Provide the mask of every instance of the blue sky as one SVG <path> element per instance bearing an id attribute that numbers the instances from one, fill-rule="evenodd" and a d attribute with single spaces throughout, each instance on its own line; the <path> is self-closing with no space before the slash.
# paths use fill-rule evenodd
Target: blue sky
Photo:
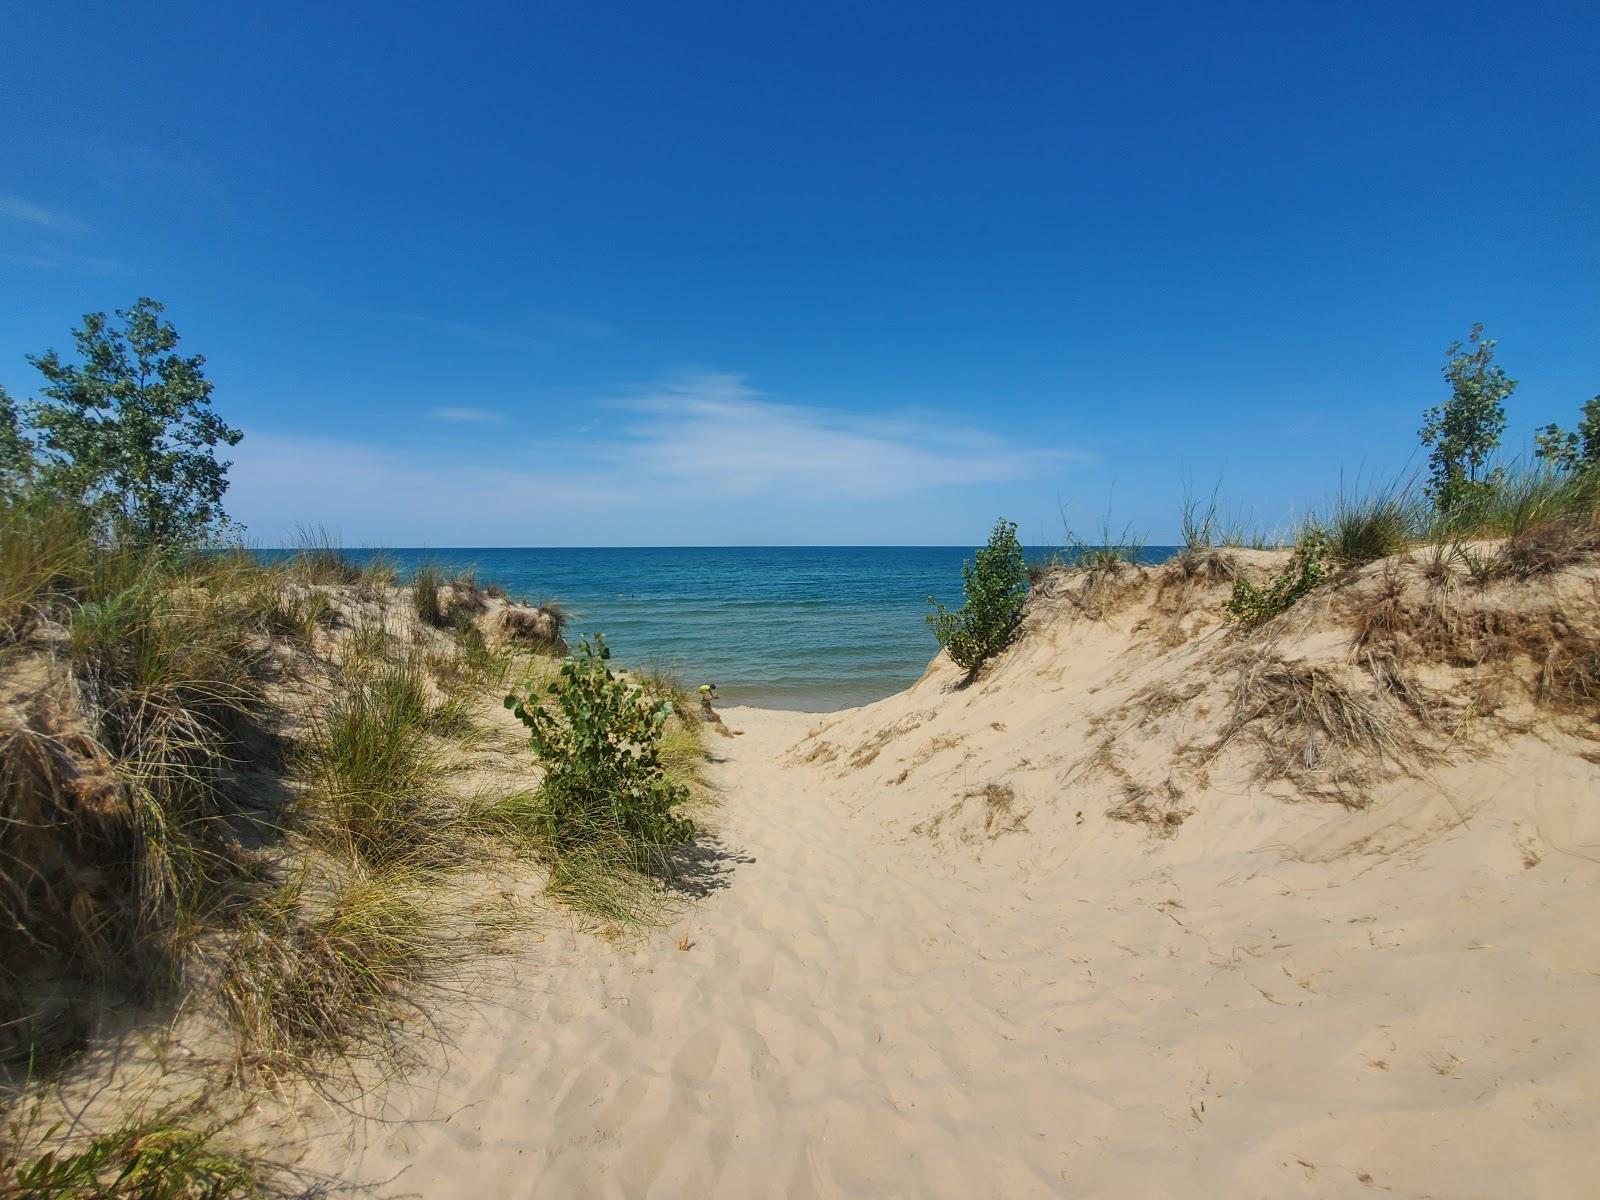
<path id="1" fill-rule="evenodd" d="M 1004 512 L 1035 542 L 1098 528 L 1105 511 L 1158 543 L 1173 538 L 1185 478 L 1273 525 L 1326 498 L 1340 483 L 1413 470 L 1420 412 L 1440 397 L 1444 345 L 1485 321 L 1515 379 L 1509 449 L 1600 390 L 1600 9 L 1589 5 L 916 4 L 209 5 L 37 4 L 8 7 L 0 64 L 0 381 L 22 396 L 35 390 L 23 353 L 61 347 L 80 314 L 154 295 L 210 367 L 220 412 L 243 429 L 230 507 L 263 545 L 306 522 L 332 526 L 350 543 L 426 545 L 973 543 Z"/>

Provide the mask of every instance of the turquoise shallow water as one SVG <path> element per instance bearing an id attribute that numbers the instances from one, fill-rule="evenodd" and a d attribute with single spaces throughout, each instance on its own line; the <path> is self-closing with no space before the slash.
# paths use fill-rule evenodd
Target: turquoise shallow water
<path id="1" fill-rule="evenodd" d="M 714 681 L 724 703 L 824 711 L 869 702 L 905 688 L 921 674 L 937 647 L 923 619 L 930 594 L 953 606 L 961 599 L 961 567 L 974 550 L 958 547 L 708 548 L 479 549 L 387 550 L 405 574 L 427 559 L 449 573 L 473 565 L 481 581 L 502 583 L 517 598 L 560 600 L 575 614 L 568 639 L 603 630 L 617 660 L 628 664 L 669 668 L 691 686 Z M 1171 548 L 1150 547 L 1145 556 L 1152 562 L 1164 560 Z M 377 552 L 351 549 L 348 554 L 359 562 Z M 1035 547 L 1029 558 L 1043 558 L 1049 551 Z"/>

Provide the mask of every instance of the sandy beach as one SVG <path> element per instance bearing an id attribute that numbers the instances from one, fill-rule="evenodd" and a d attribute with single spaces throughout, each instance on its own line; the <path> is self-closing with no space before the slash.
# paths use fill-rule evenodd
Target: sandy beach
<path id="1" fill-rule="evenodd" d="M 1477 755 L 1375 778 L 1363 807 L 1288 798 L 1249 779 L 1253 748 L 1186 774 L 1173 747 L 1194 744 L 1223 713 L 1207 704 L 1198 669 L 1221 649 L 1211 618 L 1173 649 L 1150 644 L 1158 605 L 1140 599 L 1095 623 L 1064 602 L 1035 608 L 1023 643 L 969 688 L 942 658 L 910 692 L 827 718 L 743 708 L 724 713 L 739 738 L 712 738 L 709 889 L 672 928 L 624 945 L 553 928 L 519 957 L 516 980 L 463 1017 L 444 1075 L 391 1097 L 386 1124 L 367 1123 L 353 1143 L 320 1142 L 317 1168 L 424 1196 L 771 1197 L 1583 1196 L 1599 1163 L 1600 1053 L 1593 1038 L 1600 918 L 1600 758 L 1551 730 L 1499 738 Z M 1177 821 L 1133 819 L 1116 802 L 1153 771 L 1182 799 Z M 1326 613 L 1306 618 L 1300 651 L 1327 654 Z M 1184 683 L 1183 702 L 1152 703 L 1152 689 Z"/>

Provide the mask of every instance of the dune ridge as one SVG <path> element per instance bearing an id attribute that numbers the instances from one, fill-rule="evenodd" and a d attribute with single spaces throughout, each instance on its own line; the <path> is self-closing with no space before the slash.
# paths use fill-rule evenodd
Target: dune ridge
<path id="1" fill-rule="evenodd" d="M 1592 1135 L 1600 1103 L 1600 1054 L 1592 1036 L 1597 989 L 1600 753 L 1582 684 L 1600 579 L 1592 563 L 1480 588 L 1440 576 L 1420 556 L 1370 565 L 1259 630 L 1241 633 L 1218 617 L 1223 581 L 1173 568 L 1062 573 L 1037 587 L 1017 643 L 972 681 L 940 657 L 908 692 L 827 718 L 745 708 L 724 713 L 746 737 L 714 740 L 709 776 L 720 797 L 705 897 L 670 931 L 611 948 L 580 932 L 551 933 L 522 960 L 522 984 L 471 1014 L 444 1076 L 391 1101 L 397 1119 L 316 1151 L 318 1168 L 427 1195 L 718 1196 L 1581 1196 L 1600 1160 Z M 1240 552 L 1242 570 L 1267 571 L 1273 556 Z"/>

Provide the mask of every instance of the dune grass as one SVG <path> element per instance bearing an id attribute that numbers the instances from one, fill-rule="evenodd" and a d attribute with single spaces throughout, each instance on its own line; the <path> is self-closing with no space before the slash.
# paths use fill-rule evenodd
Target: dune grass
<path id="1" fill-rule="evenodd" d="M 7 502 L 0 513 L 8 537 L 0 566 L 0 590 L 8 599 L 10 650 L 41 673 L 38 711 L 25 723 L 11 716 L 0 731 L 0 787 L 7 816 L 0 835 L 0 1027 L 11 1052 L 49 1055 L 69 1049 L 81 1032 L 73 1021 L 41 1027 L 35 995 L 40 970 L 60 989 L 116 987 L 148 998 L 178 981 L 196 925 L 221 907 L 257 867 L 228 823 L 239 808 L 230 788 L 236 760 L 266 706 L 260 668 L 271 627 L 267 589 L 232 559 L 136 547 L 94 534 L 86 515 L 58 498 L 33 495 Z"/>
<path id="2" fill-rule="evenodd" d="M 443 576 L 437 566 L 430 562 L 424 562 L 417 567 L 409 582 L 413 610 L 418 618 L 426 625 L 437 628 L 445 625 L 445 613 L 441 592 L 444 582 Z"/>
<path id="3" fill-rule="evenodd" d="M 303 878 L 280 886 L 256 906 L 232 942 L 222 969 L 218 994 L 223 1011 L 238 1038 L 241 1067 L 250 1074 L 319 1076 L 329 1061 L 363 1057 L 398 1063 L 409 1057 L 400 1026 L 415 1020 L 426 1025 L 426 1009 L 420 997 L 459 959 L 451 941 L 430 921 L 428 881 L 404 868 L 366 869 L 352 863 L 345 878 L 329 891 L 316 895 Z"/>
<path id="4" fill-rule="evenodd" d="M 446 819 L 441 805 L 450 764 L 431 734 L 449 722 L 428 695 L 424 674 L 415 663 L 359 660 L 345 668 L 345 677 L 312 719 L 296 757 L 296 774 L 305 787 L 304 806 L 322 843 L 374 866 L 393 865 L 437 852 L 437 831 Z"/>
<path id="5" fill-rule="evenodd" d="M 11 1114 L 0 1132 L 0 1195 L 23 1200 L 252 1200 L 310 1194 L 277 1168 L 227 1141 L 227 1124 L 210 1115 L 202 1098 L 129 1117 L 113 1127 L 96 1133 L 80 1131 L 62 1119 L 44 1125 L 38 1102 Z"/>
<path id="6" fill-rule="evenodd" d="M 1426 506 L 1404 483 L 1377 486 L 1367 490 L 1340 486 L 1328 512 L 1313 517 L 1310 522 L 1323 533 L 1330 562 L 1339 567 L 1352 568 L 1405 552 L 1421 539 L 1428 517 Z"/>

